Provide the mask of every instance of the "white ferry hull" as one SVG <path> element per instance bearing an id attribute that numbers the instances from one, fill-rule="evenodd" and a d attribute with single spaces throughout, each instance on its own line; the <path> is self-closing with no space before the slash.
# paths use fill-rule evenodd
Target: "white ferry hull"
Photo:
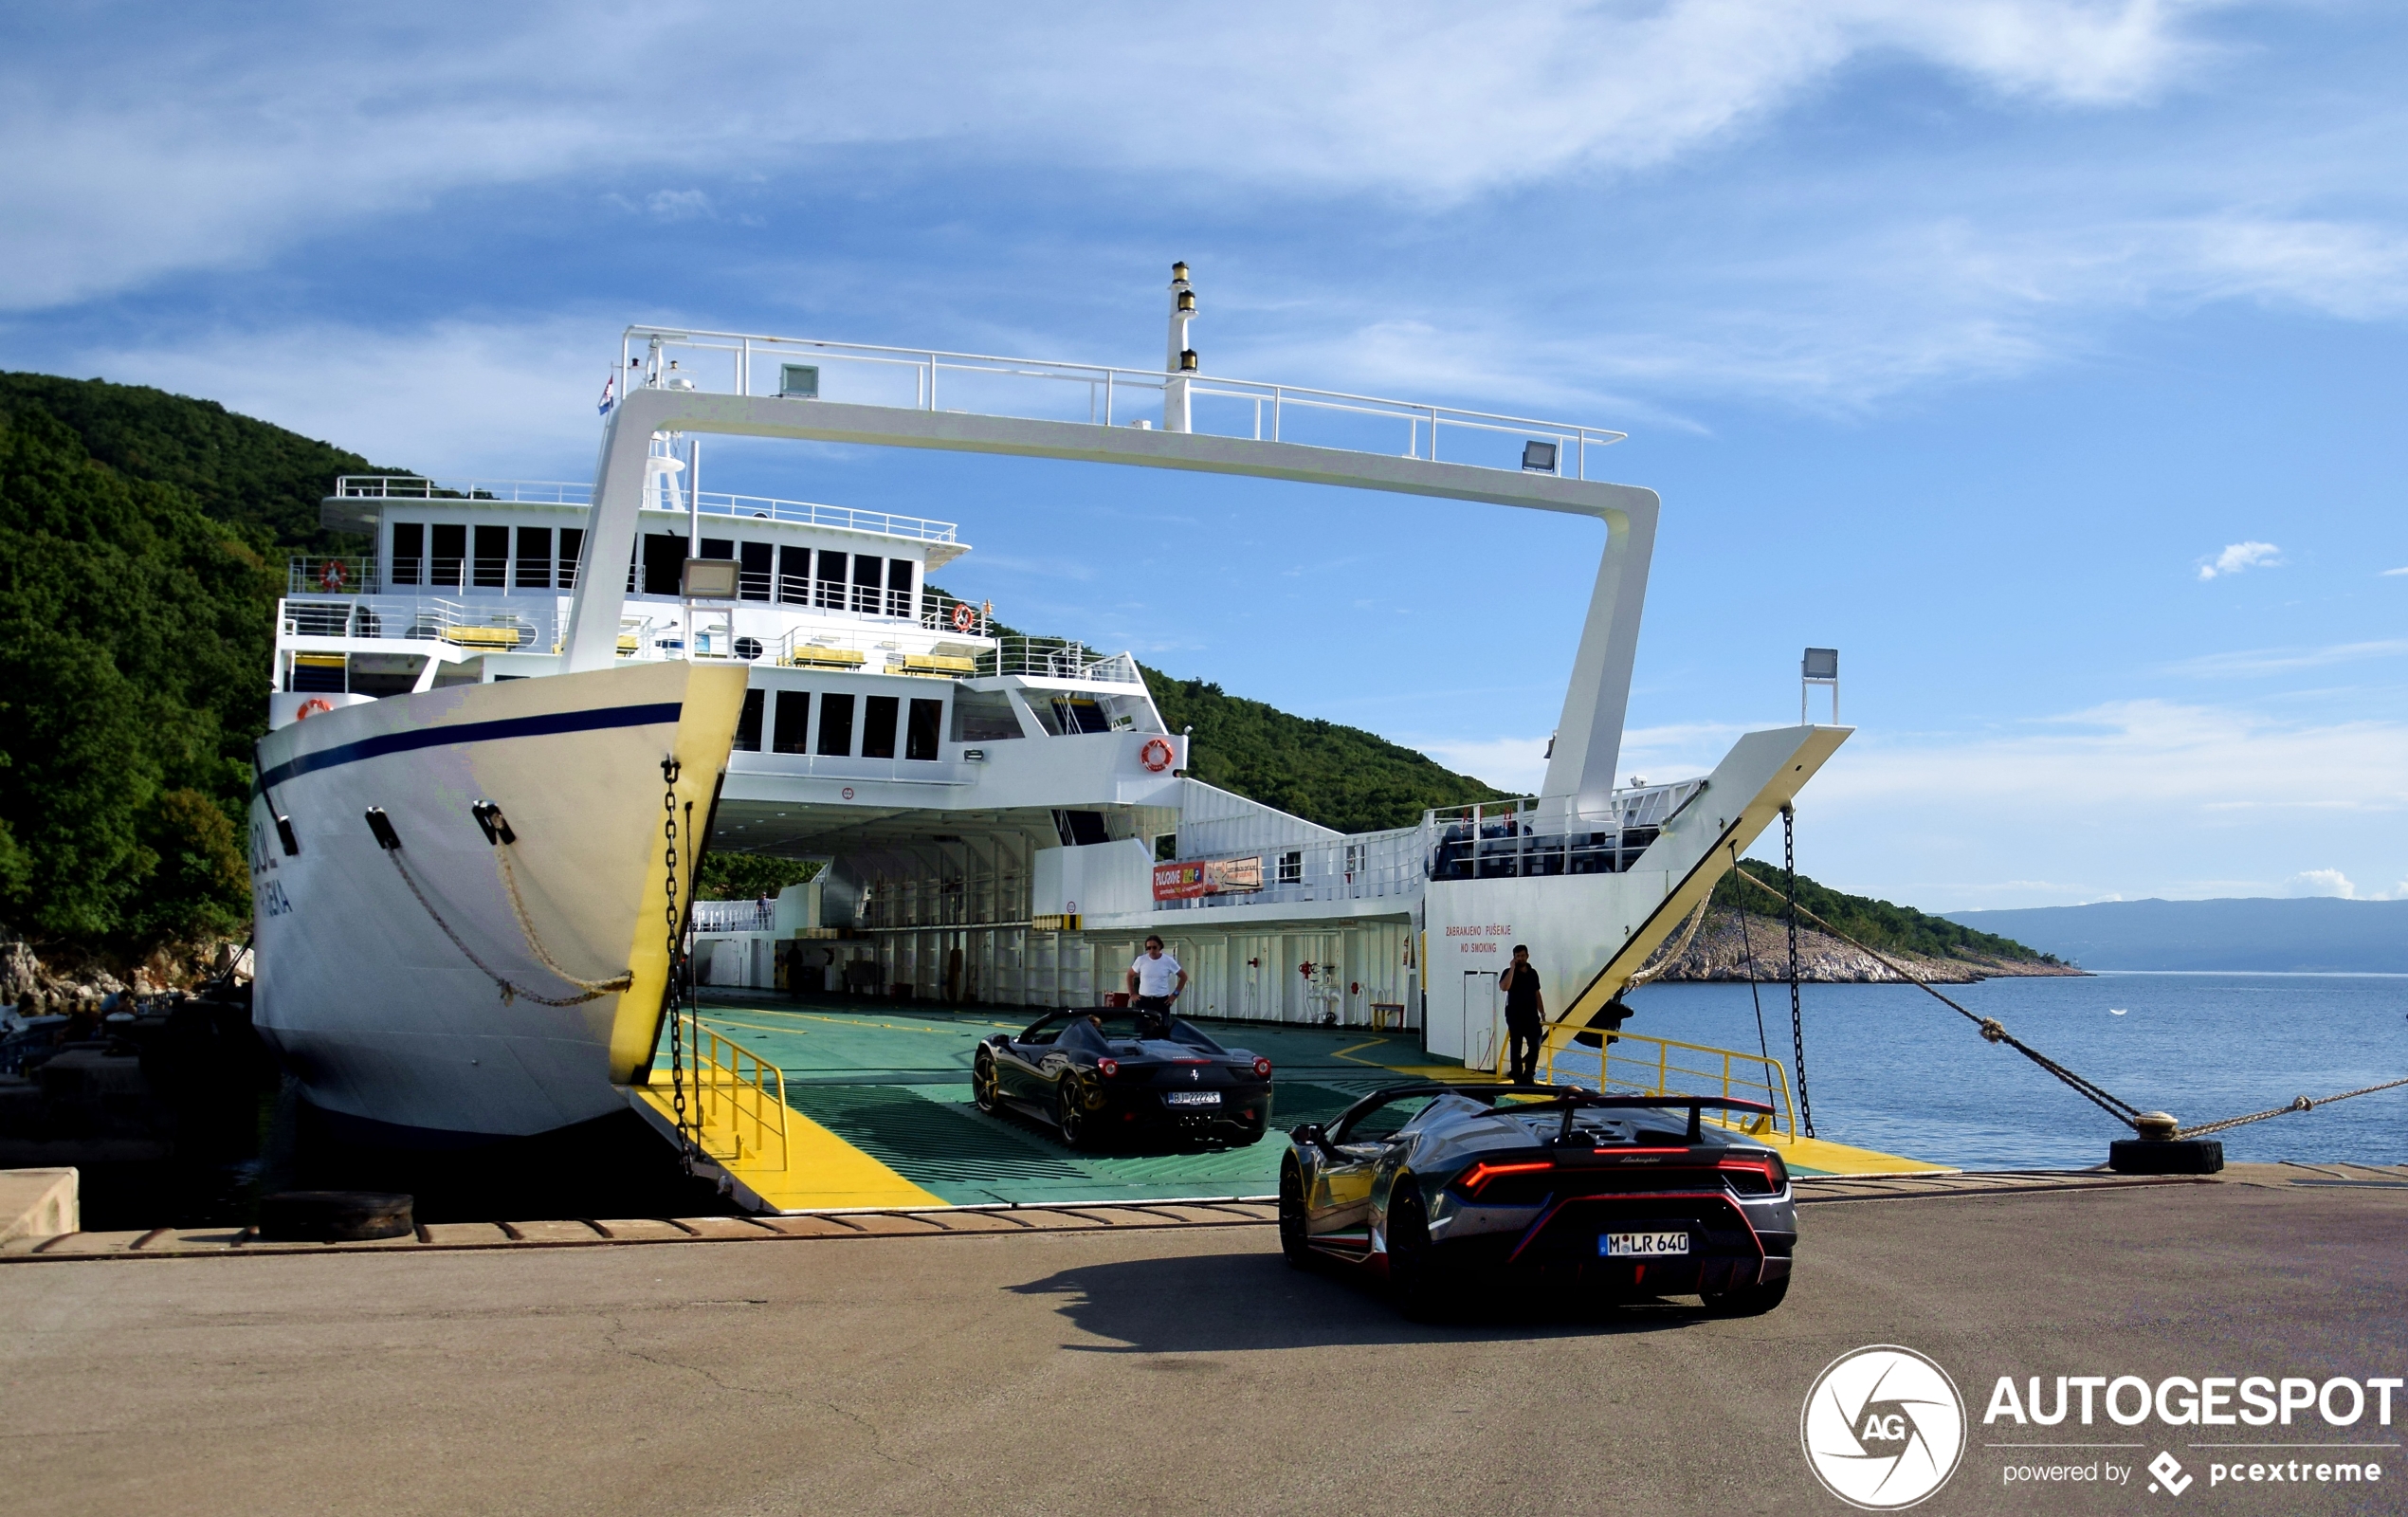
<path id="1" fill-rule="evenodd" d="M 345 706 L 273 731 L 261 742 L 249 832 L 258 940 L 254 1022 L 319 1108 L 405 1135 L 502 1139 L 550 1131 L 624 1108 L 615 1088 L 649 1066 L 667 961 L 663 758 L 679 758 L 678 821 L 703 832 L 741 705 L 747 670 L 668 661 L 577 675 L 466 685 Z M 534 936 L 556 964 L 592 984 L 626 978 L 626 988 L 563 1006 L 581 990 L 546 967 L 512 908 L 498 855 L 471 810 L 481 799 L 498 803 L 516 836 L 512 868 Z M 380 807 L 400 843 L 399 868 L 364 816 Z M 691 841 L 681 835 L 681 899 L 690 880 Z M 492 975 L 532 993 L 506 998 Z M 299 850 L 284 850 L 280 814 Z"/>

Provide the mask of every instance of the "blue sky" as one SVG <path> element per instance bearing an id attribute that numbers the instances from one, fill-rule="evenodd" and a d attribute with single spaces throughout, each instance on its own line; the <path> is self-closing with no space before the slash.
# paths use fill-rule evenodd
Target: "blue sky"
<path id="1" fill-rule="evenodd" d="M 0 364 L 174 388 L 426 472 L 562 479 L 591 474 L 598 385 L 629 320 L 1151 365 L 1169 261 L 1194 264 L 1204 313 L 1192 334 L 1210 372 L 1578 419 L 1630 431 L 1604 471 L 1666 500 L 1624 770 L 1659 778 L 1707 767 L 1739 731 L 1794 720 L 1797 649 L 1843 649 L 1843 717 L 1862 728 L 1800 805 L 1801 866 L 1833 884 L 1940 909 L 2126 897 L 2408 892 L 2408 12 L 2377 4 L 1707 3 L 1127 8 L 687 6 L 27 7 L 0 22 Z M 1536 782 L 1595 560 L 1596 528 L 1518 512 L 1054 466 L 725 447 L 706 456 L 706 484 L 957 519 L 978 550 L 941 578 L 1026 627 L 1089 638 L 1295 710 L 1364 725 L 1505 786 Z"/>

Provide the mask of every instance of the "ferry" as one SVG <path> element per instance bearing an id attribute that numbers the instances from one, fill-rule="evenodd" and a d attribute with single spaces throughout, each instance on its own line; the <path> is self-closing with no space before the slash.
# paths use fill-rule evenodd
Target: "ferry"
<path id="1" fill-rule="evenodd" d="M 373 537 L 369 554 L 291 560 L 249 819 L 258 938 L 255 1021 L 319 1108 L 395 1142 L 466 1142 L 539 1134 L 663 1100 L 669 1033 L 705 1033 L 671 1012 L 681 952 L 706 984 L 940 1006 L 1046 1009 L 1101 1004 L 1148 934 L 1163 937 L 1192 976 L 1182 1012 L 1220 1019 L 1378 1033 L 1445 1069 L 1496 1070 L 1505 1051 L 1497 978 L 1511 944 L 1527 943 L 1549 990 L 1548 1073 L 1614 1083 L 1606 1046 L 1621 993 L 1850 734 L 1812 722 L 1743 735 L 1709 773 L 1662 784 L 1614 781 L 1660 503 L 1653 491 L 1599 478 L 1617 430 L 1208 375 L 1188 339 L 1195 295 L 1184 265 L 1174 268 L 1165 362 L 1159 371 L 641 325 L 626 328 L 605 393 L 599 462 L 591 484 L 346 476 L 322 505 L 325 525 Z M 947 595 L 935 580 L 970 550 L 961 522 L 702 489 L 708 440 L 727 436 L 1067 460 L 1410 494 L 1582 516 L 1599 523 L 1599 559 L 1542 785 L 1534 797 L 1429 813 L 1414 826 L 1347 835 L 1197 780 L 1129 652 L 1002 632 L 991 605 Z M 822 862 L 815 879 L 769 902 L 693 902 L 694 863 L 704 848 Z M 1778 1061 L 1723 1055 L 1724 1093 L 1787 1095 Z"/>

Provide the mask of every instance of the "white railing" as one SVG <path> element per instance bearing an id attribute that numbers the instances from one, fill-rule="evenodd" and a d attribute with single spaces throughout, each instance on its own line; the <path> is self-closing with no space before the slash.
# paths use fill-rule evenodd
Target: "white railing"
<path id="1" fill-rule="evenodd" d="M 444 641 L 470 650 L 552 652 L 558 640 L 561 619 L 550 607 L 518 607 L 499 611 L 490 603 L 465 603 L 435 597 L 344 596 L 288 596 L 279 603 L 280 623 L 284 636 Z"/>
<path id="2" fill-rule="evenodd" d="M 981 676 L 1013 675 L 1049 680 L 1068 680 L 1142 685 L 1142 678 L 1132 657 L 1126 652 L 1101 657 L 1075 641 L 1015 636 L 997 639 L 995 648 L 979 653 L 976 671 Z"/>
<path id="3" fill-rule="evenodd" d="M 759 519 L 928 541 L 957 542 L 958 523 L 890 513 L 756 496 L 705 491 L 698 493 L 702 517 Z M 558 482 L 441 480 L 401 476 L 341 476 L 336 484 L 337 498 L 444 502 L 476 504 L 529 503 L 591 507 L 591 484 Z M 677 509 L 683 513 L 686 497 L 679 494 Z"/>
<path id="4" fill-rule="evenodd" d="M 1424 882 L 1420 828 L 1408 828 L 1270 848 L 1245 855 L 1208 859 L 1178 858 L 1177 863 L 1247 863 L 1259 860 L 1261 889 L 1233 890 L 1154 903 L 1158 911 L 1212 909 L 1228 905 L 1366 900 L 1419 896 Z"/>
<path id="5" fill-rule="evenodd" d="M 296 556 L 288 558 L 288 595 L 373 594 L 378 590 L 377 560 L 374 555 L 347 556 Z"/>
<path id="6" fill-rule="evenodd" d="M 1518 470 L 1531 467 L 1524 444 L 1545 444 L 1552 459 L 1543 471 L 1586 480 L 1589 450 L 1624 440 L 1624 432 L 1571 423 L 1485 412 L 1452 407 L 1221 376 L 780 337 L 631 326 L 624 333 L 620 372 L 625 384 L 764 395 L 790 394 L 854 403 L 1104 425 L 1165 425 L 1186 401 L 1189 430 Z"/>
<path id="7" fill-rule="evenodd" d="M 1539 799 L 1526 797 L 1427 811 L 1419 832 L 1430 879 L 1492 878 L 1625 871 L 1633 867 L 1665 824 L 1706 788 L 1703 777 L 1616 792 L 1602 816 L 1546 815 Z"/>
<path id="8" fill-rule="evenodd" d="M 691 931 L 698 933 L 774 932 L 775 925 L 775 902 L 765 903 L 755 900 L 734 901 L 698 901 L 691 903 Z"/>

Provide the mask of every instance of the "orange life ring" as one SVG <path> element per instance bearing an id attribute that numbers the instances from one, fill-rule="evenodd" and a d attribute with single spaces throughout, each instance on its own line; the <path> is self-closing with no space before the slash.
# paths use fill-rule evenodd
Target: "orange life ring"
<path id="1" fill-rule="evenodd" d="M 976 620 L 976 614 L 971 607 L 964 603 L 958 603 L 952 613 L 952 625 L 957 631 L 967 632 L 971 631 Z"/>
<path id="2" fill-rule="evenodd" d="M 321 587 L 328 592 L 339 592 L 345 583 L 344 572 L 338 560 L 329 558 L 323 562 L 320 573 Z"/>
<path id="3" fill-rule="evenodd" d="M 1148 740 L 1140 752 L 1140 763 L 1150 772 L 1159 773 L 1169 768 L 1175 757 L 1174 751 L 1169 743 L 1159 736 Z"/>
<path id="4" fill-rule="evenodd" d="M 335 708 L 331 703 L 321 698 L 312 698 L 300 705 L 297 709 L 295 721 L 301 721 L 317 712 L 332 712 Z"/>

